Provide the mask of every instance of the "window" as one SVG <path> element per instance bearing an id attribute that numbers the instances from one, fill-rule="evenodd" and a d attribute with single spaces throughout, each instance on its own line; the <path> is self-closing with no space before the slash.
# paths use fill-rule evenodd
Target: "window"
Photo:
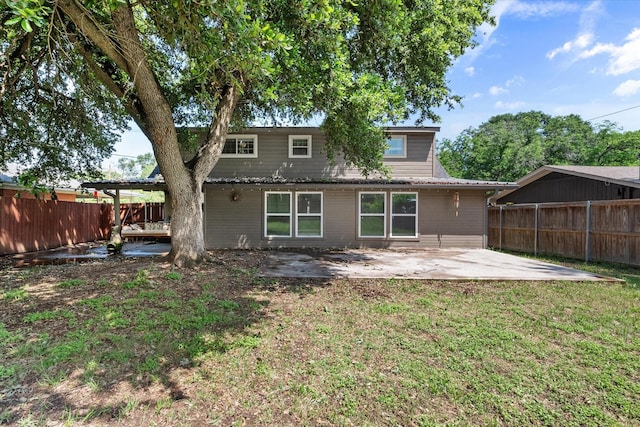
<path id="1" fill-rule="evenodd" d="M 417 205 L 418 193 L 391 193 L 391 224 L 390 237 L 417 237 Z"/>
<path id="2" fill-rule="evenodd" d="M 311 135 L 289 135 L 289 158 L 312 158 L 312 139 Z"/>
<path id="3" fill-rule="evenodd" d="M 384 192 L 361 192 L 359 198 L 359 237 L 385 237 L 386 233 L 386 203 L 385 205 L 386 195 Z"/>
<path id="4" fill-rule="evenodd" d="M 291 193 L 287 192 L 265 192 L 265 236 L 270 237 L 291 237 Z"/>
<path id="5" fill-rule="evenodd" d="M 387 139 L 388 148 L 385 150 L 384 157 L 387 158 L 406 158 L 406 136 L 401 135 L 399 136 L 392 136 Z"/>
<path id="6" fill-rule="evenodd" d="M 292 237 L 293 234 L 292 221 L 293 216 L 292 201 L 295 200 L 295 237 L 322 237 L 323 229 L 323 196 L 321 192 L 274 192 L 265 192 L 265 237 Z M 295 199 L 292 197 L 295 193 Z"/>
<path id="7" fill-rule="evenodd" d="M 418 193 L 413 192 L 409 193 L 392 192 L 387 200 L 387 192 L 359 192 L 359 207 L 358 236 L 361 238 L 413 238 L 418 237 L 418 223 L 417 219 Z M 386 206 L 388 200 L 391 208 L 388 216 Z M 389 231 L 387 231 L 387 221 L 388 217 L 390 222 Z"/>
<path id="8" fill-rule="evenodd" d="M 226 140 L 220 157 L 257 157 L 257 135 L 229 135 Z"/>
<path id="9" fill-rule="evenodd" d="M 322 237 L 322 211 L 323 205 L 322 193 L 318 192 L 300 192 L 296 194 L 296 237 Z"/>

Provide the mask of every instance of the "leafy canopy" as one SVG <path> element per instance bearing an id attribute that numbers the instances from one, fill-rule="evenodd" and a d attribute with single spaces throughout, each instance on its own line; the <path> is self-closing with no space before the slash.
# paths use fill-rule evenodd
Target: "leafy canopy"
<path id="1" fill-rule="evenodd" d="M 462 178 L 507 181 L 514 181 L 544 165 L 634 165 L 637 161 L 638 148 L 640 144 L 640 132 L 632 132 L 620 133 L 613 123 L 607 122 L 600 126 L 595 126 L 576 115 L 553 116 L 537 111 L 494 116 L 477 128 L 469 128 L 464 131 L 454 140 L 445 139 L 439 146 L 438 158 L 451 175 Z"/>
<path id="2" fill-rule="evenodd" d="M 242 126 L 256 121 L 293 124 L 321 120 L 329 142 L 329 156 L 342 153 L 348 162 L 360 167 L 366 173 L 381 169 L 386 137 L 379 127 L 417 117 L 418 123 L 439 119 L 433 109 L 444 104 L 451 107 L 461 100 L 448 89 L 445 74 L 455 59 L 472 46 L 475 28 L 489 20 L 489 0 L 381 0 L 363 1 L 257 0 L 128 2 L 124 0 L 97 0 L 85 1 L 5 0 L 0 13 L 0 47 L 3 51 L 0 123 L 0 169 L 13 160 L 21 163 L 25 169 L 40 177 L 72 175 L 78 171 L 94 173 L 100 159 L 110 154 L 112 145 L 131 117 L 154 143 L 159 138 L 148 126 L 150 101 L 143 98 L 137 84 L 132 84 L 136 74 L 121 58 L 130 53 L 128 44 L 121 37 L 115 18 L 123 7 L 134 11 L 136 27 L 145 55 L 172 113 L 173 126 L 209 126 L 230 86 L 240 89 L 241 95 L 235 110 L 233 126 Z"/>

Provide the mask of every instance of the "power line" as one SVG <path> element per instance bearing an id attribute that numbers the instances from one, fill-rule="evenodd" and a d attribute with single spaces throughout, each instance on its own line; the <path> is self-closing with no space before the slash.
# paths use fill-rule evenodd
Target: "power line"
<path id="1" fill-rule="evenodd" d="M 631 110 L 640 107 L 640 104 L 634 106 L 617 111 L 599 116 L 586 120 L 589 121 L 596 120 L 598 119 L 613 115 L 623 112 Z"/>

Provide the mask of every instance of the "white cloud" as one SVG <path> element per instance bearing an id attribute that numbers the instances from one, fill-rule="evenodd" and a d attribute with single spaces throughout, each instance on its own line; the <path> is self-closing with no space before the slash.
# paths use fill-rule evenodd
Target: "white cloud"
<path id="1" fill-rule="evenodd" d="M 625 97 L 634 95 L 640 91 L 640 80 L 627 80 L 618 86 L 614 91 L 614 95 L 621 97 Z"/>
<path id="2" fill-rule="evenodd" d="M 634 28 L 631 32 L 625 39 L 625 43 L 619 46 L 609 43 L 608 44 L 598 43 L 592 48 L 581 53 L 578 58 L 581 59 L 589 58 L 602 53 L 610 55 L 609 65 L 605 74 L 612 75 L 619 75 L 631 72 L 640 69 L 640 28 Z"/>
<path id="3" fill-rule="evenodd" d="M 499 0 L 491 7 L 491 15 L 495 20 L 495 26 L 484 23 L 477 28 L 476 37 L 478 44 L 475 48 L 469 51 L 466 56 L 472 60 L 488 49 L 496 43 L 496 41 L 493 35 L 499 28 L 502 16 L 506 16 L 511 15 L 521 19 L 526 19 L 538 17 L 545 17 L 558 14 L 574 12 L 579 10 L 579 5 L 573 2 L 559 1 L 525 2 L 518 0 Z"/>
<path id="4" fill-rule="evenodd" d="M 603 13 L 602 5 L 600 0 L 597 0 L 590 3 L 587 7 L 582 10 L 580 17 L 579 29 L 578 33 L 574 39 L 566 42 L 560 46 L 550 51 L 546 55 L 548 59 L 552 59 L 560 54 L 567 54 L 573 52 L 579 52 L 585 49 L 592 44 L 595 38 L 594 31 L 596 27 L 597 20 Z"/>
<path id="5" fill-rule="evenodd" d="M 517 1 L 511 3 L 507 11 L 508 13 L 523 19 L 531 17 L 544 17 L 564 13 L 577 11 L 579 7 L 576 3 L 560 1 L 552 1 L 529 3 Z"/>
<path id="6" fill-rule="evenodd" d="M 475 92 L 477 93 L 472 94 L 471 98 L 476 99 L 480 98 L 484 95 L 481 93 Z"/>
<path id="7" fill-rule="evenodd" d="M 522 76 L 516 75 L 505 83 L 506 87 L 519 86 L 520 86 L 526 81 Z"/>
<path id="8" fill-rule="evenodd" d="M 522 76 L 516 75 L 511 79 L 507 80 L 503 86 L 493 85 L 489 90 L 489 95 L 496 96 L 507 93 L 509 92 L 508 88 L 513 87 L 521 86 L 526 80 Z"/>
<path id="9" fill-rule="evenodd" d="M 474 76 L 475 72 L 475 68 L 472 66 L 465 68 L 465 73 L 470 76 Z"/>
<path id="10" fill-rule="evenodd" d="M 489 93 L 493 96 L 497 96 L 508 92 L 508 90 L 502 87 L 498 86 L 493 86 L 489 89 Z"/>
<path id="11" fill-rule="evenodd" d="M 552 59 L 561 54 L 571 54 L 574 61 L 587 59 L 602 54 L 609 56 L 608 64 L 605 71 L 607 75 L 620 75 L 635 71 L 640 69 L 640 28 L 635 28 L 627 35 L 622 43 L 618 45 L 614 43 L 598 43 L 594 45 L 595 39 L 594 31 L 596 27 L 596 21 L 602 15 L 603 9 L 600 1 L 595 1 L 582 11 L 580 22 L 580 30 L 575 39 L 566 42 L 559 47 L 547 52 L 547 58 Z"/>
<path id="12" fill-rule="evenodd" d="M 494 104 L 496 109 L 507 110 L 513 110 L 520 109 L 526 105 L 525 102 L 520 101 L 510 102 L 505 102 L 499 101 Z"/>
<path id="13" fill-rule="evenodd" d="M 559 54 L 564 53 L 568 53 L 574 50 L 579 49 L 583 49 L 589 46 L 592 42 L 594 35 L 590 33 L 585 33 L 583 34 L 579 34 L 574 40 L 566 42 L 561 46 L 547 53 L 546 55 L 548 59 L 552 59 Z"/>

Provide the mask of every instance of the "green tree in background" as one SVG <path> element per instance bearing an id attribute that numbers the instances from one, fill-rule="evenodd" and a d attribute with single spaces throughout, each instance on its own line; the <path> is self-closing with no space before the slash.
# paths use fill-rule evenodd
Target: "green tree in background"
<path id="1" fill-rule="evenodd" d="M 551 116 L 538 111 L 531 111 L 515 114 L 505 114 L 492 117 L 477 128 L 469 128 L 464 131 L 454 140 L 445 139 L 439 146 L 438 158 L 451 175 L 459 178 L 504 181 L 514 181 L 542 166 L 567 164 L 580 165 L 635 165 L 640 147 L 640 132 L 619 133 L 614 123 L 606 122 L 598 128 L 576 115 L 558 116 Z"/>
<path id="2" fill-rule="evenodd" d="M 4 141 L 2 163 L 36 150 L 39 158 L 29 158 L 31 170 L 45 176 L 64 167 L 68 159 L 79 159 L 76 166 L 90 171 L 98 158 L 108 155 L 117 132 L 123 128 L 126 120 L 132 119 L 150 141 L 173 202 L 171 257 L 176 265 L 185 266 L 205 258 L 201 196 L 203 182 L 217 162 L 229 129 L 259 120 L 298 123 L 318 118 L 327 137 L 329 154 L 342 153 L 347 161 L 368 173 L 382 169 L 382 157 L 386 144 L 382 125 L 394 124 L 416 114 L 419 122 L 439 119 L 432 109 L 441 105 L 454 106 L 460 99 L 449 90 L 444 75 L 456 58 L 472 47 L 476 27 L 490 20 L 488 0 L 376 0 L 364 1 L 256 0 L 196 1 L 66 0 L 5 0 L 0 11 L 0 45 L 3 50 L 1 132 Z M 208 127 L 208 134 L 186 163 L 182 161 L 177 128 L 184 125 Z"/>
<path id="3" fill-rule="evenodd" d="M 118 160 L 118 168 L 120 171 L 123 178 L 147 178 L 156 166 L 156 162 L 152 153 L 145 153 L 134 158 L 128 157 L 123 157 Z"/>

